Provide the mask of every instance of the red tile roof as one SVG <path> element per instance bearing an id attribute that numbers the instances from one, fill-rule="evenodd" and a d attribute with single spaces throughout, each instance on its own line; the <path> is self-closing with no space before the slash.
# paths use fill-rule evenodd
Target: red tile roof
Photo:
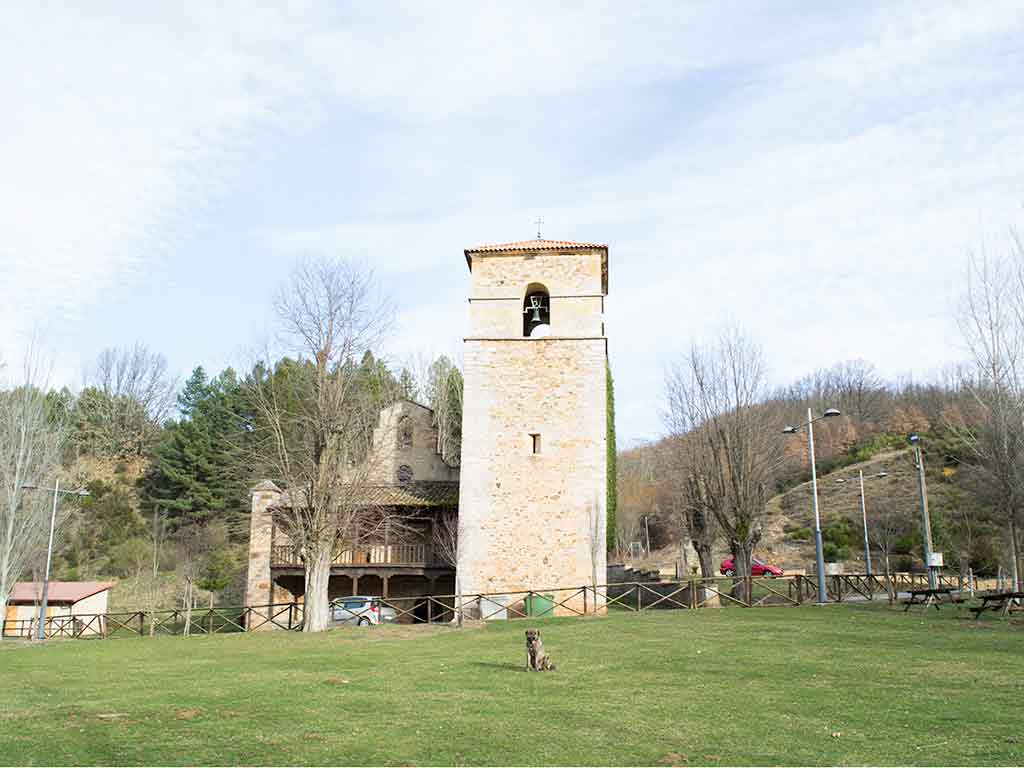
<path id="1" fill-rule="evenodd" d="M 520 252 L 553 251 L 578 251 L 599 249 L 603 251 L 602 258 L 602 290 L 606 295 L 608 290 L 608 246 L 604 244 L 578 242 L 559 240 L 535 239 L 498 244 L 487 244 L 464 250 L 467 266 L 472 272 L 472 258 L 474 254 L 494 254 Z"/>
<path id="2" fill-rule="evenodd" d="M 464 250 L 468 257 L 471 253 L 487 253 L 511 251 L 559 250 L 574 250 L 599 248 L 606 249 L 607 245 L 603 244 L 578 242 L 559 240 L 534 239 L 500 244 L 488 244 Z"/>
<path id="3" fill-rule="evenodd" d="M 67 582 L 51 581 L 48 590 L 48 604 L 72 604 L 81 600 L 109 589 L 116 585 L 116 582 Z M 39 582 L 16 582 L 9 598 L 9 604 L 39 602 L 43 585 Z"/>

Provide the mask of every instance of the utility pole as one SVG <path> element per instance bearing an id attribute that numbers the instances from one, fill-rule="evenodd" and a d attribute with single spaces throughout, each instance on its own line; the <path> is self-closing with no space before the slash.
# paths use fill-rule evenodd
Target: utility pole
<path id="1" fill-rule="evenodd" d="M 811 409 L 807 408 L 807 423 L 797 426 L 787 426 L 781 431 L 785 434 L 796 434 L 802 426 L 807 426 L 809 451 L 812 479 L 812 503 L 815 522 L 815 545 L 818 597 L 817 604 L 821 605 L 827 602 L 828 597 L 824 569 L 822 533 L 821 532 L 813 433 L 813 423 L 818 420 L 841 415 L 839 410 L 832 408 L 826 409 L 821 417 L 814 418 Z"/>
<path id="2" fill-rule="evenodd" d="M 913 433 L 907 437 L 914 449 L 918 476 L 918 484 L 922 517 L 923 547 L 928 576 L 929 589 L 937 589 L 936 568 L 932 565 L 933 557 L 933 546 L 927 495 L 925 472 L 923 461 L 923 456 L 920 446 L 920 439 L 917 434 Z"/>
<path id="3" fill-rule="evenodd" d="M 49 580 L 51 569 L 56 517 L 59 491 L 59 477 L 53 490 L 53 499 L 48 541 L 46 564 L 44 575 L 36 637 L 39 641 L 45 639 L 45 621 L 47 609 Z"/>
<path id="4" fill-rule="evenodd" d="M 53 489 L 53 499 L 49 532 L 46 563 L 36 633 L 36 639 L 41 640 L 45 639 L 45 633 L 44 629 L 48 599 L 48 591 L 52 561 L 56 519 L 59 494 L 65 494 L 86 497 L 90 494 L 84 489 L 73 491 L 61 490 L 58 478 Z M 20 487 L 26 489 L 39 489 L 37 485 L 25 484 Z"/>
<path id="5" fill-rule="evenodd" d="M 868 577 L 872 577 L 872 568 L 867 528 L 865 495 L 863 470 L 859 470 L 860 500 L 862 514 L 863 532 L 866 573 Z"/>

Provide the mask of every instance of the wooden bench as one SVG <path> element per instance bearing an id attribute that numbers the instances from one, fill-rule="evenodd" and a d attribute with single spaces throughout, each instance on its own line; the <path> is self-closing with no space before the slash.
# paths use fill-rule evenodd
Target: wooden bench
<path id="1" fill-rule="evenodd" d="M 951 602 L 962 602 L 962 600 L 955 600 L 952 596 L 953 588 L 948 588 L 924 589 L 914 589 L 908 590 L 910 597 L 903 600 L 904 606 L 904 612 L 906 612 L 914 605 L 920 605 L 926 610 L 929 605 L 934 606 L 938 611 L 943 598 Z"/>
<path id="2" fill-rule="evenodd" d="M 998 611 L 1001 616 L 1007 616 L 1010 612 L 1015 611 L 1024 610 L 1023 606 L 1015 605 L 1015 601 L 1024 600 L 1024 592 L 997 592 L 977 596 L 982 600 L 981 605 L 969 608 L 975 615 L 975 620 L 980 620 L 981 614 L 988 610 Z"/>

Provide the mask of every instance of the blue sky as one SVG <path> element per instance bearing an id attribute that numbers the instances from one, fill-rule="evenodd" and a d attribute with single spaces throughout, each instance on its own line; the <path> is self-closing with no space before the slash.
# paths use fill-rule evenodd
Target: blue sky
<path id="1" fill-rule="evenodd" d="M 474 244 L 529 238 L 539 215 L 547 237 L 609 243 L 612 268 L 607 323 L 618 398 L 619 434 L 626 443 L 657 436 L 664 365 L 689 342 L 728 321 L 744 325 L 762 342 L 779 383 L 843 359 L 865 357 L 886 375 L 927 377 L 963 355 L 951 315 L 967 250 L 1024 225 L 1024 13 L 1021 2 L 932 3 L 697 3 L 435 4 L 297 3 L 262 8 L 255 2 L 127 10 L 121 3 L 8 8 L 0 41 L 0 104 L 0 353 L 12 372 L 33 332 L 54 356 L 54 383 L 80 384 L 83 368 L 103 347 L 141 342 L 166 355 L 175 372 L 240 365 L 272 330 L 270 294 L 301 253 L 339 254 L 372 261 L 402 311 L 387 353 L 396 361 L 459 350 L 466 319 L 467 274 L 461 250 Z"/>

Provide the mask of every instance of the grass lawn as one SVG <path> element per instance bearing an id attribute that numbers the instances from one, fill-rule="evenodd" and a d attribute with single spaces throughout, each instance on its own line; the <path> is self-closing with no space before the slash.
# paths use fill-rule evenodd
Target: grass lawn
<path id="1" fill-rule="evenodd" d="M 406 627 L 337 630 L 317 637 L 279 632 L 232 636 L 52 642 L 44 646 L 0 643 L 0 764 L 96 764 L 432 764 L 465 763 L 506 764 L 1019 764 L 1024 762 L 1024 628 L 999 619 L 960 620 L 952 608 L 905 614 L 879 606 L 846 606 L 675 611 L 536 621 L 559 669 L 551 674 L 524 673 L 524 621 L 491 624 L 484 628 Z"/>

